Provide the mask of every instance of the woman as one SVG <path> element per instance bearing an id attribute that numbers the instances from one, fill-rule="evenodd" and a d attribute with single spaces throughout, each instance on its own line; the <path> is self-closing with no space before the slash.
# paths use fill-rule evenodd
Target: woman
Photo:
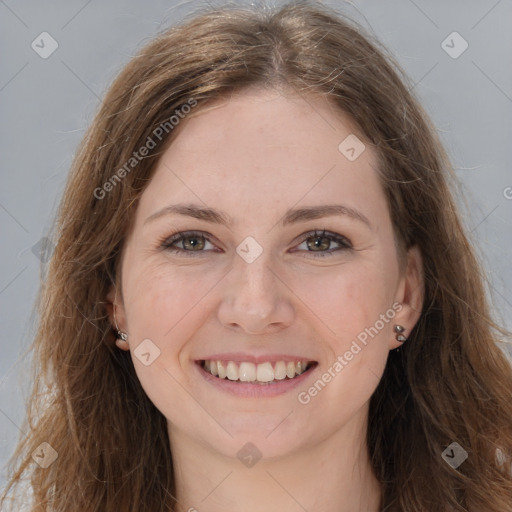
<path id="1" fill-rule="evenodd" d="M 132 59 L 112 85 L 76 157 L 58 217 L 57 244 L 39 302 L 41 319 L 34 349 L 40 366 L 28 415 L 32 428 L 15 453 L 11 487 L 29 475 L 35 511 L 339 511 L 512 511 L 512 370 L 497 343 L 504 332 L 491 321 L 479 267 L 461 224 L 449 187 L 449 164 L 437 136 L 390 56 L 329 8 L 294 2 L 270 13 L 240 8 L 215 8 L 161 34 Z"/>

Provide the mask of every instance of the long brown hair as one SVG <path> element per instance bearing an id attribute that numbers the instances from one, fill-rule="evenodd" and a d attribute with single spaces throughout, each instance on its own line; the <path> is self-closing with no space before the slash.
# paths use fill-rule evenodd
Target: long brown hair
<path id="1" fill-rule="evenodd" d="M 471 244 L 465 234 L 449 187 L 453 171 L 429 119 L 409 90 L 407 79 L 384 49 L 361 29 L 331 9 L 306 2 L 293 2 L 273 10 L 239 7 L 211 8 L 158 35 L 127 64 L 110 88 L 75 157 L 57 220 L 55 234 L 56 244 L 38 300 L 39 324 L 33 347 L 35 383 L 27 411 L 26 432 L 10 462 L 11 479 L 3 496 L 5 505 L 10 491 L 26 480 L 34 493 L 31 511 L 163 512 L 175 509 L 175 483 L 165 418 L 148 399 L 136 376 L 129 352 L 117 349 L 104 302 L 111 283 L 119 283 L 119 255 L 141 193 L 150 180 L 158 157 L 173 138 L 171 116 L 190 111 L 183 106 L 194 104 L 194 112 L 242 87 L 284 85 L 301 94 L 322 94 L 353 119 L 378 155 L 380 175 L 397 237 L 404 249 L 417 244 L 424 260 L 425 299 L 421 317 L 400 352 L 391 352 L 382 378 L 370 402 L 367 439 L 373 468 L 382 485 L 382 511 L 512 511 L 512 369 L 498 343 L 507 334 L 491 321 L 482 275 Z M 440 455 L 455 441 L 469 454 L 466 460 L 455 470 Z M 45 442 L 58 454 L 55 462 L 42 469 L 31 456 Z M 157 147 L 144 156 L 133 154 L 157 137 Z M 154 130 L 166 126 L 158 139 Z"/>

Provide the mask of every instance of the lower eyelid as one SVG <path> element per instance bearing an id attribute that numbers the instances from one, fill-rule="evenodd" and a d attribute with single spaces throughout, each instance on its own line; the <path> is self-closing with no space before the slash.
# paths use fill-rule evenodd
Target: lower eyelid
<path id="1" fill-rule="evenodd" d="M 351 246 L 345 243 L 340 242 L 333 240 L 333 242 L 338 244 L 338 247 L 330 248 L 326 250 L 318 251 L 309 250 L 305 249 L 297 249 L 292 252 L 302 252 L 306 255 L 318 255 L 321 257 L 329 255 L 333 255 L 334 253 L 348 250 L 352 248 Z M 302 242 L 300 245 L 306 242 Z"/>

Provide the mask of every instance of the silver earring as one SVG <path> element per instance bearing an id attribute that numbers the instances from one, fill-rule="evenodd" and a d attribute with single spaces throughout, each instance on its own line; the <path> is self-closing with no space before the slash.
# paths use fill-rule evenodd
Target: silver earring
<path id="1" fill-rule="evenodd" d="M 402 334 L 405 330 L 405 327 L 401 326 L 403 325 L 394 325 L 394 332 L 397 333 L 396 338 L 396 340 L 403 343 L 403 342 L 407 341 L 407 338 Z"/>
<path id="2" fill-rule="evenodd" d="M 118 338 L 122 340 L 123 341 L 127 341 L 128 339 L 128 334 L 120 330 L 117 330 L 117 334 Z"/>

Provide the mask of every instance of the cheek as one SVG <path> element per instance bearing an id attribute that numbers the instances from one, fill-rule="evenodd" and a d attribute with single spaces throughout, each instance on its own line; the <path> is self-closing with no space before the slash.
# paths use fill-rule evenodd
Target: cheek
<path id="1" fill-rule="evenodd" d="M 151 265 L 146 262 L 144 265 L 134 262 L 130 274 L 126 276 L 125 285 L 123 290 L 130 340 L 130 348 L 136 373 L 141 385 L 151 401 L 166 417 L 173 417 L 172 411 L 177 410 L 184 415 L 197 413 L 188 393 L 183 388 L 183 369 L 179 361 L 187 358 L 187 342 L 203 322 L 198 317 L 202 315 L 201 300 L 215 283 L 213 278 L 204 277 L 198 278 L 197 270 L 180 268 L 179 272 L 171 269 L 168 263 Z M 146 365 L 139 354 L 150 352 L 150 364 Z M 138 348 L 143 340 L 151 340 L 151 344 L 147 345 L 144 352 Z"/>
<path id="2" fill-rule="evenodd" d="M 179 329 L 181 338 L 188 325 L 193 324 L 197 325 L 197 316 L 202 313 L 201 301 L 223 276 L 206 273 L 199 275 L 196 267 L 182 267 L 178 271 L 173 268 L 166 262 L 155 265 L 147 265 L 127 283 L 127 292 L 125 296 L 127 316 L 131 331 L 143 336 L 150 333 L 156 338 L 164 342 L 174 337 L 175 332 Z"/>
<path id="3" fill-rule="evenodd" d="M 157 264 L 136 264 L 131 268 L 140 269 L 127 277 L 125 301 L 129 335 L 131 340 L 130 347 L 135 368 L 141 384 L 155 405 L 162 410 L 169 404 L 181 403 L 183 407 L 187 408 L 187 396 L 183 394 L 183 379 L 187 377 L 187 367 L 190 363 L 193 344 L 188 343 L 203 326 L 211 313 L 211 303 L 208 298 L 225 276 L 222 272 L 201 272 L 198 267 L 192 264 L 188 267 L 172 268 L 169 262 L 164 261 Z M 138 347 L 142 340 L 147 339 L 154 343 L 158 356 L 149 366 L 145 366 L 138 357 Z"/>
<path id="4" fill-rule="evenodd" d="M 379 319 L 388 312 L 394 313 L 391 307 L 396 284 L 393 271 L 385 270 L 382 265 L 368 264 L 341 266 L 331 272 L 324 271 L 313 276 L 301 276 L 297 283 L 298 294 L 323 325 L 325 332 L 332 341 L 331 345 L 338 353 L 347 349 L 353 339 L 376 324 L 381 337 L 388 336 L 392 328 L 392 322 L 387 317 L 384 322 Z"/>
<path id="5" fill-rule="evenodd" d="M 321 322 L 321 334 L 328 350 L 327 361 L 311 388 L 301 389 L 300 403 L 322 411 L 325 417 L 330 416 L 332 424 L 340 426 L 350 419 L 370 398 L 377 386 L 383 373 L 389 352 L 389 344 L 395 311 L 392 307 L 393 291 L 392 272 L 385 273 L 379 266 L 363 265 L 349 269 L 340 268 L 336 275 L 324 279 L 315 279 L 315 283 L 302 281 L 303 290 L 309 289 L 307 304 L 319 318 Z M 331 404 L 340 404 L 340 408 L 333 408 Z"/>

